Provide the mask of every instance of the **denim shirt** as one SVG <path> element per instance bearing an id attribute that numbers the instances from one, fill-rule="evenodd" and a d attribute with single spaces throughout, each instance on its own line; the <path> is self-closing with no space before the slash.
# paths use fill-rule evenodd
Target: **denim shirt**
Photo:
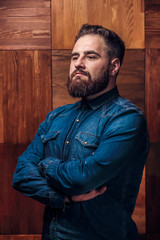
<path id="1" fill-rule="evenodd" d="M 13 180 L 13 187 L 27 196 L 29 196 L 47 205 L 45 210 L 43 232 L 42 240 L 62 239 L 75 240 L 137 240 L 138 236 L 137 227 L 131 217 L 134 209 L 137 196 L 148 151 L 148 134 L 146 121 L 142 112 L 133 104 L 119 95 L 117 88 L 115 88 L 91 101 L 82 100 L 74 104 L 66 105 L 58 108 L 48 114 L 46 120 L 41 124 L 33 141 L 24 153 L 19 157 Z M 77 195 L 86 193 L 103 185 L 107 187 L 105 193 L 92 199 L 87 201 L 70 203 L 70 205 L 66 205 L 63 198 L 67 195 Z"/>

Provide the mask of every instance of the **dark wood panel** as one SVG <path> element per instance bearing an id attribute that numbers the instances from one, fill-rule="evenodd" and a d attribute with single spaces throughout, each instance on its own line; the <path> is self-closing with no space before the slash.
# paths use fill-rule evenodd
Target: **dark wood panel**
<path id="1" fill-rule="evenodd" d="M 131 100 L 136 104 L 144 111 L 144 50 L 127 50 L 125 58 L 117 80 L 117 82 L 121 95 Z M 52 82 L 53 100 L 53 108 L 66 104 L 75 102 L 77 100 L 70 97 L 67 92 L 66 83 L 68 75 L 68 71 L 70 62 L 70 58 L 71 50 L 53 50 L 52 55 L 52 78 L 53 84 Z"/>
<path id="2" fill-rule="evenodd" d="M 149 48 L 160 48 L 160 1 L 158 0 L 146 0 L 145 3 L 145 25 L 146 31 L 145 29 L 146 35 L 146 47 Z"/>
<path id="3" fill-rule="evenodd" d="M 0 93 L 2 102 L 0 105 L 0 116 L 2 117 L 3 129 L 1 133 L 1 140 L 6 143 L 23 143 L 31 141 L 40 123 L 45 119 L 46 115 L 51 109 L 51 55 L 50 51 L 0 51 L 0 66 L 1 70 L 0 77 L 1 86 Z"/>
<path id="4" fill-rule="evenodd" d="M 146 169 L 146 218 L 147 230 L 147 234 L 151 235 L 154 234 L 158 236 L 156 237 L 160 236 L 160 226 L 159 228 L 160 220 L 160 141 L 156 143 L 152 143 L 150 147 L 150 152 L 148 158 Z M 160 238 L 151 238 L 154 239 L 160 239 Z"/>
<path id="5" fill-rule="evenodd" d="M 14 1 L 6 0 L 4 1 L 0 1 L 0 47 L 1 50 L 26 49 L 51 49 L 51 40 L 50 17 L 50 0 L 28 1 L 16 0 Z"/>
<path id="6" fill-rule="evenodd" d="M 135 104 L 144 112 L 144 92 L 145 94 L 144 87 L 144 72 L 145 74 L 144 65 L 144 50 L 134 50 L 136 49 L 128 50 L 130 49 L 126 50 L 126 51 L 120 72 L 118 76 L 117 82 L 119 89 L 121 95 L 126 98 L 130 100 Z"/>
<path id="7" fill-rule="evenodd" d="M 44 206 L 36 201 L 24 196 L 12 188 L 12 180 L 17 161 L 17 157 L 22 154 L 22 152 L 26 149 L 27 145 L 25 144 L 0 144 L 0 166 L 1 164 L 0 173 L 0 181 L 1 203 L 0 226 L 0 235 L 7 234 L 33 234 L 35 233 L 40 234 L 42 230 L 42 220 L 43 216 Z"/>
<path id="8" fill-rule="evenodd" d="M 152 142 L 156 142 L 160 141 L 160 76 L 159 72 L 160 60 L 160 49 L 147 49 L 146 52 L 146 65 L 145 69 L 146 81 L 145 99 L 146 105 L 146 113 L 148 124 L 150 136 L 150 141 Z"/>
<path id="9" fill-rule="evenodd" d="M 0 240 L 41 240 L 41 235 L 30 235 L 26 234 L 28 235 L 2 235 L 0 236 Z"/>
<path id="10" fill-rule="evenodd" d="M 51 0 L 52 4 L 52 49 L 71 49 L 73 46 L 75 37 L 81 25 L 85 23 L 102 25 L 118 33 L 123 40 L 125 41 L 127 48 L 144 48 L 144 0 L 138 0 L 130 1 L 126 0 L 120 1 L 88 0 Z"/>

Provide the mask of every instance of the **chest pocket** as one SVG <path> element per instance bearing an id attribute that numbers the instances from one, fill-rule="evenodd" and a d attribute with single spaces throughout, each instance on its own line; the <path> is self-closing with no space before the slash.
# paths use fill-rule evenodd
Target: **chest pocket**
<path id="1" fill-rule="evenodd" d="M 74 158 L 82 158 L 92 155 L 90 154 L 94 154 L 94 152 L 99 145 L 99 137 L 96 136 L 89 133 L 81 132 L 80 132 L 76 135 L 75 139 L 76 139 L 75 147 L 74 150 L 75 148 L 74 156 L 75 154 Z"/>
<path id="2" fill-rule="evenodd" d="M 50 157 L 50 156 L 54 157 L 56 154 L 57 149 L 56 148 L 56 140 L 59 133 L 59 131 L 49 131 L 46 135 L 42 135 L 41 138 L 42 142 L 44 145 L 44 157 Z"/>

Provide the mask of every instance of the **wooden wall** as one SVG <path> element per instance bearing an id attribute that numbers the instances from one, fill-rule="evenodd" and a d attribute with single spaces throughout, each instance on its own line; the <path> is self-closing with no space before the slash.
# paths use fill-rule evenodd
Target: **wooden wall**
<path id="1" fill-rule="evenodd" d="M 31 0 L 27 1 L 19 0 L 0 0 L 0 116 L 0 162 L 1 166 L 0 175 L 1 196 L 0 225 L 0 240 L 24 239 L 39 240 L 42 228 L 42 218 L 44 206 L 26 197 L 12 189 L 11 182 L 16 163 L 17 156 L 21 154 L 32 139 L 40 123 L 44 120 L 46 115 L 50 110 L 67 103 L 76 101 L 67 94 L 66 85 L 71 50 L 74 44 L 74 38 L 83 23 L 100 24 L 115 31 L 124 39 L 127 49 L 123 64 L 117 82 L 121 95 L 131 100 L 141 108 L 146 114 L 148 122 L 151 142 L 151 148 L 146 169 L 143 178 L 133 218 L 137 223 L 140 233 L 147 233 L 147 239 L 154 240 L 158 239 L 160 233 L 158 226 L 160 219 L 159 197 L 160 167 L 158 162 L 160 154 L 160 104 L 159 100 L 160 92 L 160 84 L 158 70 L 160 59 L 160 45 L 159 41 L 160 31 L 160 0 L 73 0 Z"/>

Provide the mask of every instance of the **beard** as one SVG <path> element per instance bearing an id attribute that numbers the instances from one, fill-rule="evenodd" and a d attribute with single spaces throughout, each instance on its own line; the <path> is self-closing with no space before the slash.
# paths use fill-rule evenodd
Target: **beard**
<path id="1" fill-rule="evenodd" d="M 86 97 L 100 92 L 106 88 L 107 88 L 109 81 L 109 66 L 106 71 L 102 73 L 98 76 L 92 79 L 92 78 L 89 72 L 86 72 L 81 69 L 78 69 L 73 72 L 69 78 L 68 76 L 67 87 L 68 91 L 70 96 L 75 97 L 73 98 L 80 97 Z M 89 78 L 87 80 L 83 79 L 82 80 L 83 76 L 75 76 L 78 71 Z"/>

